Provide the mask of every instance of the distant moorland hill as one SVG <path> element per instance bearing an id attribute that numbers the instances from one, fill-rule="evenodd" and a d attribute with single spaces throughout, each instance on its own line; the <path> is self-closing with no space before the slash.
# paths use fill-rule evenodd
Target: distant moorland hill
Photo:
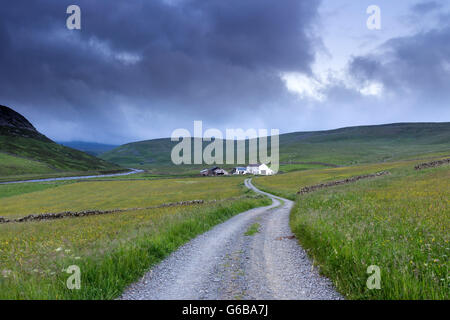
<path id="1" fill-rule="evenodd" d="M 118 147 L 118 145 L 115 145 L 98 143 L 79 141 L 71 141 L 67 142 L 57 142 L 60 144 L 74 149 L 79 150 L 94 156 L 98 156 L 99 154 L 104 153 Z"/>
<path id="2" fill-rule="evenodd" d="M 333 130 L 289 133 L 280 135 L 280 162 L 285 168 L 297 165 L 349 165 L 361 163 L 381 162 L 386 161 L 410 158 L 425 154 L 442 153 L 450 153 L 450 123 L 404 123 L 368 126 L 347 127 Z M 105 160 L 128 167 L 139 167 L 155 171 L 162 170 L 177 170 L 171 163 L 171 149 L 179 142 L 173 142 L 168 138 L 129 143 L 99 155 Z"/>

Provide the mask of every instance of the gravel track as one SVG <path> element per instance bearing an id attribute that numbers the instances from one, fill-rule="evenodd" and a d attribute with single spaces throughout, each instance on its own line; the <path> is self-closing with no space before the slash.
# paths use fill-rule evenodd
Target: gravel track
<path id="1" fill-rule="evenodd" d="M 289 214 L 294 202 L 258 190 L 251 183 L 251 179 L 247 179 L 244 185 L 257 192 L 269 196 L 273 201 L 271 206 L 252 209 L 237 215 L 187 243 L 149 271 L 142 279 L 128 288 L 119 299 L 152 300 L 183 299 L 202 300 L 267 299 L 297 300 L 316 299 L 342 299 L 341 295 L 337 293 L 328 279 L 319 275 L 305 252 L 298 244 L 289 227 Z M 259 226 L 259 231 L 250 237 L 245 235 L 248 228 L 256 222 Z"/>

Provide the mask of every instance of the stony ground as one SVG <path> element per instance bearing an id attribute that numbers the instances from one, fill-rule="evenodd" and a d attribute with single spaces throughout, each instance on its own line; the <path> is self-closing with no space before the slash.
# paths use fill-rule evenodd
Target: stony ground
<path id="1" fill-rule="evenodd" d="M 152 269 L 138 282 L 129 287 L 122 295 L 121 299 L 245 299 L 342 299 L 342 296 L 335 291 L 331 282 L 326 278 L 320 276 L 304 251 L 293 236 L 289 226 L 289 212 L 293 205 L 291 201 L 268 194 L 258 190 L 247 179 L 246 186 L 260 193 L 268 195 L 273 201 L 271 206 L 253 209 L 240 214 L 189 242 Z M 246 233 L 253 224 L 259 230 L 254 234 Z"/>

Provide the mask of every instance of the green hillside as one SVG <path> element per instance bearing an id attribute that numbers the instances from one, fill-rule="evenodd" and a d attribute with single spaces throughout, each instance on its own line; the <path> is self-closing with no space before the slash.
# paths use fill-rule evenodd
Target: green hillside
<path id="1" fill-rule="evenodd" d="M 450 153 L 450 123 L 405 123 L 374 126 L 365 126 L 344 128 L 330 131 L 304 132 L 287 134 L 280 136 L 280 157 L 282 162 L 311 161 L 324 162 L 339 165 L 344 165 L 406 159 L 428 153 Z"/>
<path id="2" fill-rule="evenodd" d="M 51 172 L 51 169 L 45 164 L 38 161 L 35 161 L 15 156 L 3 153 L 0 152 L 0 177 L 12 175 L 10 174 L 14 173 L 15 175 L 34 174 L 45 174 Z"/>
<path id="3" fill-rule="evenodd" d="M 360 163 L 369 163 L 412 158 L 425 154 L 450 154 L 450 123 L 403 123 L 385 125 L 352 127 L 326 131 L 304 132 L 299 132 L 280 135 L 280 154 L 281 170 L 287 171 L 327 165 L 348 165 Z M 137 142 L 126 144 L 100 155 L 104 159 L 124 166 L 145 168 L 156 172 L 169 170 L 177 172 L 182 171 L 194 172 L 202 166 L 175 166 L 171 164 L 170 155 L 172 149 L 177 143 L 167 138 Z"/>
<path id="4" fill-rule="evenodd" d="M 18 176 L 26 178 L 44 174 L 56 174 L 58 175 L 69 172 L 81 172 L 85 171 L 94 172 L 103 171 L 120 170 L 121 168 L 104 160 L 97 158 L 80 151 L 57 144 L 40 133 L 22 116 L 11 109 L 0 105 L 0 178 Z"/>

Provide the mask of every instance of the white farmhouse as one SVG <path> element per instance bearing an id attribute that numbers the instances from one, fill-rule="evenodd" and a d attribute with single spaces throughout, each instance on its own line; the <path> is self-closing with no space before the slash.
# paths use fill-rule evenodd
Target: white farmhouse
<path id="1" fill-rule="evenodd" d="M 275 173 L 265 164 L 251 164 L 247 166 L 247 171 L 249 174 L 260 175 L 272 175 Z"/>

